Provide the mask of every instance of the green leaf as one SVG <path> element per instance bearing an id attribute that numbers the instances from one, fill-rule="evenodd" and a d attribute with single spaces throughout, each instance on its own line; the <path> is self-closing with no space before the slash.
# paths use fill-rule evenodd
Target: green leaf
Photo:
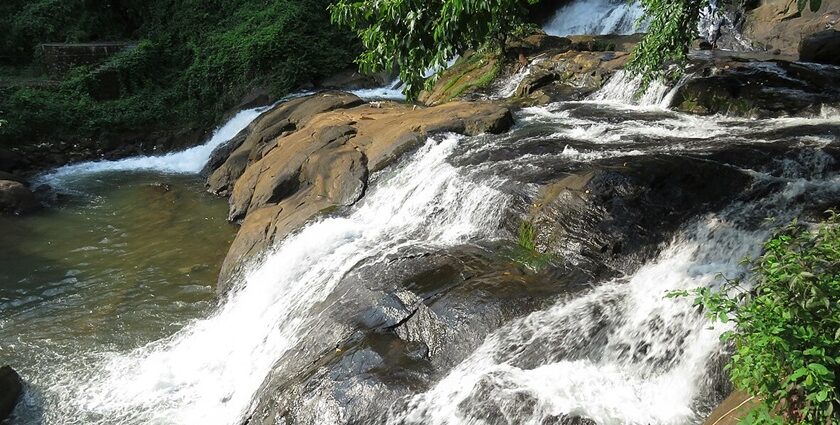
<path id="1" fill-rule="evenodd" d="M 799 12 L 802 12 L 805 8 L 808 2 L 808 0 L 797 0 L 797 8 Z"/>
<path id="2" fill-rule="evenodd" d="M 808 369 L 822 376 L 829 375 L 830 371 L 823 365 L 818 363 L 812 363 L 808 365 Z"/>
<path id="3" fill-rule="evenodd" d="M 810 9 L 812 12 L 816 12 L 820 9 L 821 5 L 821 0 L 810 0 Z"/>

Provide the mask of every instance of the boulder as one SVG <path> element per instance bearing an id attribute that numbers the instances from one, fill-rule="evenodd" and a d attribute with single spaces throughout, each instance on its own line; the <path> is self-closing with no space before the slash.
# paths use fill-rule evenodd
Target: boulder
<path id="1" fill-rule="evenodd" d="M 822 0 L 820 9 L 814 13 L 807 7 L 799 13 L 796 0 L 760 0 L 746 11 L 742 35 L 756 47 L 770 51 L 778 49 L 782 55 L 796 56 L 801 40 L 810 35 L 831 28 L 835 28 L 840 20 L 840 0 Z"/>
<path id="2" fill-rule="evenodd" d="M 0 422 L 8 418 L 14 409 L 21 394 L 23 389 L 21 377 L 9 365 L 0 367 Z"/>
<path id="3" fill-rule="evenodd" d="M 267 112 L 221 151 L 231 152 L 224 161 L 218 159 L 211 162 L 220 165 L 210 173 L 207 182 L 210 192 L 230 196 L 229 220 L 241 222 L 241 228 L 224 262 L 220 276 L 220 289 L 224 290 L 235 273 L 242 268 L 247 260 L 290 233 L 321 212 L 352 205 L 364 195 L 370 173 L 381 169 L 405 152 L 417 146 L 428 134 L 450 132 L 473 135 L 506 131 L 514 122 L 509 108 L 490 102 L 461 103 L 455 102 L 432 108 L 424 108 L 391 102 L 366 104 L 354 95 L 338 92 L 325 92 L 284 103 Z"/>
<path id="4" fill-rule="evenodd" d="M 579 264 L 587 264 L 588 271 L 604 267 L 623 273 L 632 273 L 635 267 L 652 258 L 658 253 L 658 242 L 665 239 L 690 217 L 721 205 L 739 193 L 751 181 L 747 175 L 732 168 L 700 159 L 659 155 L 617 163 L 605 162 L 549 183 L 543 187 L 527 218 L 535 230 L 534 242 L 537 250 L 557 257 L 572 258 Z"/>
<path id="5" fill-rule="evenodd" d="M 19 215 L 28 213 L 38 208 L 39 204 L 34 195 L 23 183 L 17 181 L 5 180 L 0 180 L 0 214 L 7 215 Z"/>
<path id="6" fill-rule="evenodd" d="M 840 31 L 831 29 L 812 34 L 804 38 L 799 45 L 800 61 L 834 65 L 840 65 Z"/>
<path id="7" fill-rule="evenodd" d="M 418 100 L 425 105 L 439 105 L 454 100 L 463 98 L 467 95 L 482 91 L 490 86 L 500 73 L 505 60 L 501 55 L 485 52 L 471 52 L 456 61 L 454 65 L 442 73 L 433 87 L 429 90 L 421 92 Z"/>
<path id="8" fill-rule="evenodd" d="M 720 57 L 711 59 L 697 59 L 690 65 L 688 80 L 678 87 L 672 99 L 670 106 L 680 111 L 699 114 L 724 114 L 734 116 L 763 118 L 785 116 L 806 116 L 819 114 L 823 105 L 835 105 L 840 97 L 840 72 L 825 66 L 779 60 L 769 61 L 757 61 L 735 57 Z"/>

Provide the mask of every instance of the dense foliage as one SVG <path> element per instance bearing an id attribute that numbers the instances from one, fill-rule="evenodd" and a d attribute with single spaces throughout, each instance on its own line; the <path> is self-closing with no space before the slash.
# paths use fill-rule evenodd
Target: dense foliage
<path id="1" fill-rule="evenodd" d="M 686 61 L 690 45 L 698 36 L 698 24 L 702 11 L 713 4 L 718 12 L 733 0 L 640 0 L 645 12 L 645 18 L 649 23 L 648 32 L 637 47 L 628 65 L 630 71 L 642 76 L 643 87 L 647 87 L 650 82 L 659 78 L 671 79 L 681 73 L 681 65 Z M 821 6 L 821 0 L 796 0 L 800 12 L 807 7 L 816 12 Z M 669 67 L 673 64 L 679 65 L 675 67 Z"/>
<path id="2" fill-rule="evenodd" d="M 331 26 L 327 9 L 330 0 L 123 0 L 5 0 L 0 8 L 4 31 L 0 33 L 0 55 L 6 65 L 0 72 L 0 117 L 8 122 L 0 131 L 0 142 L 25 143 L 31 140 L 96 136 L 100 131 L 145 130 L 170 126 L 207 126 L 248 89 L 255 86 L 267 87 L 280 96 L 296 86 L 331 74 L 350 65 L 357 51 L 352 34 Z M 80 67 L 58 81 L 48 79 L 2 84 L 3 72 L 11 73 L 9 65 L 22 67 L 33 60 L 34 46 L 42 42 L 100 41 L 104 39 L 140 39 L 137 48 L 127 51 L 96 67 Z"/>
<path id="3" fill-rule="evenodd" d="M 365 51 L 356 59 L 363 72 L 391 71 L 395 68 L 399 70 L 401 80 L 405 83 L 405 92 L 408 98 L 416 98 L 430 69 L 443 69 L 449 60 L 467 50 L 491 43 L 503 46 L 508 35 L 522 23 L 529 4 L 535 4 L 539 0 L 396 0 L 383 2 L 379 0 L 339 0 L 330 8 L 333 22 L 349 27 L 357 33 Z"/>
<path id="4" fill-rule="evenodd" d="M 831 218 L 813 231 L 794 223 L 778 231 L 765 245 L 765 253 L 753 263 L 754 281 L 751 290 L 744 290 L 739 281 L 728 281 L 721 292 L 706 288 L 698 289 L 695 303 L 705 307 L 710 315 L 718 320 L 734 322 L 734 330 L 724 334 L 724 339 L 734 343 L 735 351 L 728 366 L 731 379 L 736 386 L 763 400 L 762 408 L 755 411 L 746 419 L 748 423 L 764 424 L 768 423 L 840 425 L 840 303 L 840 217 L 832 213 Z"/>

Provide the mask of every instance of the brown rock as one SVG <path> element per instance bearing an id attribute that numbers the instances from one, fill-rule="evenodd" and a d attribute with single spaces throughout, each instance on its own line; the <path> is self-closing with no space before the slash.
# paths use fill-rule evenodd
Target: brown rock
<path id="1" fill-rule="evenodd" d="M 232 189 L 234 184 L 243 173 L 249 163 L 262 157 L 277 145 L 269 143 L 285 132 L 291 132 L 317 114 L 332 110 L 352 107 L 364 103 L 361 99 L 352 94 L 337 92 L 327 92 L 312 96 L 290 100 L 267 112 L 221 149 L 233 149 L 221 166 L 212 171 L 207 182 L 210 192 L 222 195 L 228 195 Z"/>
<path id="2" fill-rule="evenodd" d="M 580 100 L 601 88 L 613 73 L 622 68 L 629 58 L 628 53 L 620 52 L 569 51 L 557 55 L 534 65 L 530 73 L 520 84 L 516 91 L 515 96 L 530 99 L 537 103 L 546 103 L 563 100 Z"/>
<path id="3" fill-rule="evenodd" d="M 801 41 L 809 35 L 834 27 L 840 20 L 840 0 L 823 0 L 820 9 L 816 12 L 811 12 L 807 7 L 800 13 L 797 7 L 797 0 L 762 0 L 757 7 L 746 12 L 746 20 L 743 30 L 743 35 L 759 47 L 763 47 L 767 50 L 779 49 L 782 55 L 796 55 Z"/>
<path id="4" fill-rule="evenodd" d="M 364 195 L 370 173 L 383 168 L 404 152 L 416 146 L 430 133 L 453 132 L 471 135 L 506 131 L 514 122 L 508 108 L 489 102 L 452 102 L 437 107 L 425 108 L 396 103 L 365 105 L 354 95 L 333 92 L 297 99 L 278 106 L 261 117 L 250 127 L 250 132 L 236 137 L 242 142 L 208 178 L 208 186 L 212 192 L 230 194 L 229 220 L 242 220 L 242 226 L 227 255 L 220 276 L 220 289 L 225 289 L 227 283 L 246 261 L 281 239 L 319 213 L 338 207 L 352 205 Z"/>
<path id="5" fill-rule="evenodd" d="M 32 192 L 23 184 L 17 181 L 5 180 L 0 180 L 0 214 L 9 215 L 19 215 L 27 213 L 37 209 L 39 205 Z"/>
<path id="6" fill-rule="evenodd" d="M 757 399 L 737 390 L 728 397 L 716 408 L 712 412 L 704 423 L 704 425 L 735 425 L 749 413 L 754 408 L 761 402 Z"/>
<path id="7" fill-rule="evenodd" d="M 0 369 L 0 423 L 11 414 L 15 407 L 22 391 L 22 382 L 20 376 L 9 366 L 2 366 Z"/>

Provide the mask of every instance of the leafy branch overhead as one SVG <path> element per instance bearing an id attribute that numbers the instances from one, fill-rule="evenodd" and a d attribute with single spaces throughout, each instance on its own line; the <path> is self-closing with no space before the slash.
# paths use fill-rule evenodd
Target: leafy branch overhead
<path id="1" fill-rule="evenodd" d="M 473 49 L 488 43 L 504 43 L 510 33 L 521 24 L 528 4 L 536 4 L 538 0 L 396 0 L 391 1 L 371 0 L 341 0 L 330 6 L 332 22 L 351 28 L 359 36 L 365 51 L 356 59 L 361 71 L 367 73 L 398 70 L 400 78 L 405 85 L 405 92 L 409 99 L 416 99 L 430 70 L 445 68 L 447 61 L 469 49 Z"/>

